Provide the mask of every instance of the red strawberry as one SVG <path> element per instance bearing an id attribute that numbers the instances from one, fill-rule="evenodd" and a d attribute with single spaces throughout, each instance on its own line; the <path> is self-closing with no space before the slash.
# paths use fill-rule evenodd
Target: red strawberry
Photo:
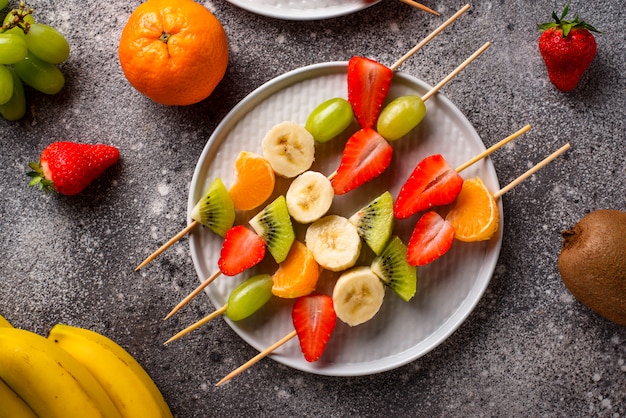
<path id="1" fill-rule="evenodd" d="M 348 88 L 348 100 L 351 104 L 358 122 L 362 128 L 373 128 L 375 125 L 390 87 L 393 73 L 391 69 L 373 60 L 363 57 L 355 56 L 350 59 L 348 66 L 348 76 L 347 80 Z"/>
<path id="2" fill-rule="evenodd" d="M 345 145 L 340 164 L 335 175 L 330 180 L 336 195 L 344 194 L 375 178 L 386 170 L 392 159 L 393 149 L 385 139 L 373 129 L 369 128 L 364 128 L 353 134 L 348 140 Z"/>
<path id="3" fill-rule="evenodd" d="M 447 252 L 453 243 L 455 232 L 454 228 L 451 223 L 445 220 L 438 213 L 433 211 L 429 211 L 422 216 L 417 223 L 414 229 L 408 244 L 407 257 L 408 263 L 413 266 L 422 266 L 431 262 L 438 258 Z"/>
<path id="4" fill-rule="evenodd" d="M 264 258 L 266 249 L 265 243 L 262 238 L 251 230 L 242 225 L 238 225 L 231 228 L 226 232 L 219 259 L 218 264 L 220 271 L 227 276 L 234 276 L 256 265 Z"/>
<path id="5" fill-rule="evenodd" d="M 40 157 L 39 163 L 29 163 L 29 167 L 34 170 L 26 174 L 32 178 L 30 185 L 48 191 L 54 191 L 66 195 L 74 195 L 79 193 L 104 172 L 108 168 L 117 162 L 119 158 L 119 150 L 112 146 L 100 144 L 96 145 L 71 142 L 55 142 L 46 147 Z"/>
<path id="6" fill-rule="evenodd" d="M 306 360 L 310 362 L 317 361 L 322 354 L 336 325 L 336 315 L 332 299 L 330 296 L 322 294 L 312 294 L 295 299 L 292 311 L 292 320 L 300 342 L 301 349 Z"/>
<path id="7" fill-rule="evenodd" d="M 595 38 L 590 31 L 599 32 L 592 26 L 579 20 L 577 15 L 573 21 L 564 20 L 569 10 L 568 4 L 559 18 L 554 11 L 552 15 L 555 21 L 537 26 L 542 33 L 538 43 L 540 52 L 546 65 L 551 82 L 560 90 L 565 92 L 570 91 L 576 87 L 582 75 L 587 69 L 595 56 L 597 48 Z"/>
<path id="8" fill-rule="evenodd" d="M 394 214 L 397 219 L 404 219 L 418 212 L 429 209 L 434 206 L 446 205 L 452 203 L 460 192 L 463 184 L 463 180 L 459 175 L 447 162 L 441 155 L 435 154 L 424 159 L 417 165 L 401 189 L 394 205 Z"/>

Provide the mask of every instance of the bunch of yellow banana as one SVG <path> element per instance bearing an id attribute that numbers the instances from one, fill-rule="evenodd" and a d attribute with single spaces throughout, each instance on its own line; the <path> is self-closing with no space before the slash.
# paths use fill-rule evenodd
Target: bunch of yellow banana
<path id="1" fill-rule="evenodd" d="M 79 417 L 125 418 L 172 417 L 170 410 L 158 388 L 146 372 L 132 356 L 116 343 L 101 334 L 85 329 L 59 324 L 54 326 L 47 338 L 26 330 L 14 328 L 0 315 L 0 418 L 31 417 L 60 417 L 64 418 Z"/>

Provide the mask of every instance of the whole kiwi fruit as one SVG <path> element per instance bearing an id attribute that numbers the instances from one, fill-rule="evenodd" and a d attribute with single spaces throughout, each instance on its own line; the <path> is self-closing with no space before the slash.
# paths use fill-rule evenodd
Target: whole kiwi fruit
<path id="1" fill-rule="evenodd" d="M 582 303 L 600 315 L 616 323 L 626 326 L 626 212 L 610 209 L 595 210 L 586 215 L 571 229 L 562 232 L 563 244 L 558 260 L 558 266 L 561 277 L 568 290 Z"/>

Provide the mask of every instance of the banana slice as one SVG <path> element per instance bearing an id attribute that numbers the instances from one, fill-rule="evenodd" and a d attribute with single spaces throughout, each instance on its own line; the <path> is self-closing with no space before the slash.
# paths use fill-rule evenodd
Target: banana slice
<path id="1" fill-rule="evenodd" d="M 315 148 L 315 141 L 312 135 L 302 126 L 292 122 L 283 122 L 276 125 L 268 131 L 262 141 L 262 151 L 263 155 L 270 163 L 276 174 L 288 178 L 292 178 L 302 173 L 310 168 L 314 160 Z"/>
<path id="2" fill-rule="evenodd" d="M 368 321 L 378 312 L 383 302 L 385 291 L 384 285 L 369 267 L 356 267 L 342 274 L 338 279 L 334 288 L 332 298 L 336 313 L 338 318 L 350 326 L 355 326 Z"/>
<path id="3" fill-rule="evenodd" d="M 361 248 L 361 241 L 357 229 L 347 218 L 335 215 L 329 215 L 318 220 L 308 226 L 305 236 L 305 241 L 306 245 L 312 252 L 315 259 L 319 265 L 328 270 L 333 271 L 342 271 L 354 266 L 359 256 Z"/>
<path id="4" fill-rule="evenodd" d="M 332 204 L 334 196 L 334 190 L 329 179 L 321 173 L 313 171 L 306 171 L 298 176 L 291 184 L 285 196 L 289 214 L 298 222 L 304 224 L 308 224 L 316 221 L 326 214 Z"/>

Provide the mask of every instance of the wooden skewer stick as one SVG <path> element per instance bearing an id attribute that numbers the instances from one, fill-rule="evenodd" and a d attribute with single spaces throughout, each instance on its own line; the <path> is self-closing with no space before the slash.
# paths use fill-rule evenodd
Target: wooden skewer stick
<path id="1" fill-rule="evenodd" d="M 185 305 L 194 298 L 204 289 L 216 279 L 221 275 L 221 271 L 218 270 L 206 279 L 188 295 L 180 302 L 168 313 L 164 319 L 165 321 L 173 315 Z"/>
<path id="2" fill-rule="evenodd" d="M 487 49 L 491 46 L 491 42 L 487 42 L 475 52 L 452 72 L 442 80 L 434 87 L 423 96 L 422 99 L 425 102 L 433 95 L 453 78 L 475 59 L 483 53 Z"/>
<path id="3" fill-rule="evenodd" d="M 225 304 L 224 306 L 210 314 L 174 335 L 163 344 L 166 345 L 173 341 L 178 339 L 196 329 L 209 322 L 216 317 L 226 312 L 228 304 Z"/>
<path id="4" fill-rule="evenodd" d="M 567 143 L 556 151 L 551 154 L 539 163 L 530 169 L 493 195 L 496 200 L 526 179 L 539 170 L 544 167 L 553 160 L 561 154 L 570 148 L 570 144 Z"/>
<path id="5" fill-rule="evenodd" d="M 403 3 L 407 4 L 411 6 L 430 13 L 434 15 L 438 16 L 440 15 L 437 11 L 433 10 L 426 6 L 422 4 L 412 0 L 399 0 Z"/>
<path id="6" fill-rule="evenodd" d="M 293 338 L 297 335 L 295 330 L 290 333 L 269 347 L 264 350 L 248 361 L 230 373 L 218 382 L 215 386 L 219 386 L 241 373 L 262 359 L 268 355 L 276 349 L 287 342 Z"/>
<path id="7" fill-rule="evenodd" d="M 435 37 L 442 31 L 470 8 L 470 4 L 466 4 L 465 6 L 458 11 L 441 25 L 409 51 L 392 65 L 389 68 L 394 71 L 409 58 Z"/>
<path id="8" fill-rule="evenodd" d="M 505 138 L 471 159 L 455 169 L 457 173 L 462 171 L 473 164 L 489 155 L 509 142 L 515 139 L 530 130 L 532 127 L 528 124 L 516 132 Z"/>
<path id="9" fill-rule="evenodd" d="M 179 240 L 188 233 L 200 224 L 198 221 L 195 220 L 164 244 L 143 261 L 140 265 L 135 268 L 135 271 L 137 271 L 153 260 L 164 251 Z"/>

